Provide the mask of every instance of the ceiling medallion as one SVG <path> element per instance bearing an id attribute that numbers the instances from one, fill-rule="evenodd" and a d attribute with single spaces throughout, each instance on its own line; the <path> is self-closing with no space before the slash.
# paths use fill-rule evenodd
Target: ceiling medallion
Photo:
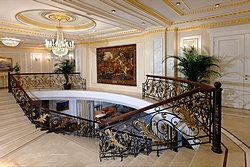
<path id="1" fill-rule="evenodd" d="M 58 22 L 59 18 L 61 21 L 59 22 L 72 22 L 77 20 L 77 17 L 71 14 L 67 13 L 50 12 L 49 12 L 48 11 L 44 12 L 41 12 L 40 16 L 41 14 L 41 18 L 42 17 L 51 21 L 53 21 Z"/>
<path id="2" fill-rule="evenodd" d="M 16 14 L 16 19 L 20 22 L 27 25 L 36 27 L 48 30 L 57 30 L 57 27 L 55 23 L 58 23 L 59 18 L 61 23 L 63 27 L 64 31 L 70 32 L 75 31 L 82 31 L 90 29 L 95 27 L 96 23 L 91 19 L 87 17 L 73 13 L 67 12 L 67 11 L 47 10 L 26 10 L 28 11 L 23 11 Z"/>

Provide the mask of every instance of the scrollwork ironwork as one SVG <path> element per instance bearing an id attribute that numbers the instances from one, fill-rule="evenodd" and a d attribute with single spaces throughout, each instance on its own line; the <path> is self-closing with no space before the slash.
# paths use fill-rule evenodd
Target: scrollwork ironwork
<path id="1" fill-rule="evenodd" d="M 31 73 L 27 74 L 13 74 L 21 86 L 26 89 L 63 89 L 63 85 L 66 81 L 63 75 L 64 74 L 46 73 Z M 69 83 L 71 83 L 73 89 L 86 89 L 86 80 L 82 78 L 81 78 L 80 74 L 76 73 L 73 73 L 69 75 Z"/>
<path id="2" fill-rule="evenodd" d="M 64 133 L 74 134 L 80 136 L 87 136 L 92 137 L 97 136 L 96 132 L 99 130 L 95 128 L 95 124 L 99 124 L 97 122 L 66 114 L 61 113 L 41 107 L 39 104 L 32 100 L 29 96 L 24 90 L 21 85 L 29 82 L 31 83 L 27 87 L 31 86 L 31 85 L 35 87 L 39 86 L 46 81 L 46 78 L 44 77 L 33 76 L 33 79 L 39 79 L 33 83 L 32 77 L 28 76 L 24 76 L 18 75 L 17 80 L 12 76 L 10 78 L 11 90 L 13 95 L 25 114 L 31 122 L 35 124 L 37 128 L 41 128 L 43 130 L 48 130 L 49 132 Z M 48 81 L 51 83 L 55 81 L 55 79 Z M 50 79 L 53 77 L 49 75 Z M 56 78 L 57 81 L 60 78 Z"/>

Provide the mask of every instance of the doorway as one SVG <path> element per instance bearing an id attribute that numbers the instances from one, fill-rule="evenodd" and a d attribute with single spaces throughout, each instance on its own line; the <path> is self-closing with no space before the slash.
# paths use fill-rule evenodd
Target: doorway
<path id="1" fill-rule="evenodd" d="M 216 79 L 222 83 L 223 92 L 222 93 L 222 105 L 227 107 L 231 107 L 245 109 L 250 109 L 250 34 L 240 34 L 236 35 L 218 36 L 213 38 L 213 42 L 214 46 L 213 54 L 218 56 L 222 59 L 219 64 L 220 68 L 221 77 Z"/>

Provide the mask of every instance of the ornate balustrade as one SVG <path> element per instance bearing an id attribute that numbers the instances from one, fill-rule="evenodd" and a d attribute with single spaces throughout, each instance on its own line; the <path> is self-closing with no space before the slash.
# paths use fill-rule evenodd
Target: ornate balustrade
<path id="1" fill-rule="evenodd" d="M 145 83 L 143 83 L 143 97 L 153 98 L 160 101 L 151 105 L 110 119 L 100 124 L 101 138 L 107 140 L 100 143 L 101 153 L 101 158 L 105 158 L 105 156 L 110 156 L 118 152 L 121 157 L 126 155 L 131 152 L 140 152 L 148 153 L 149 151 L 158 151 L 168 149 L 176 150 L 180 147 L 185 146 L 190 146 L 195 150 L 199 144 L 210 143 L 213 139 L 212 152 L 221 153 L 220 140 L 220 132 L 221 124 L 220 120 L 221 110 L 220 97 L 221 87 L 220 83 L 215 83 L 215 88 L 205 85 L 181 79 L 167 77 L 147 75 L 147 79 Z M 152 141 L 140 147 L 137 142 L 131 142 L 130 135 L 134 135 L 138 137 L 132 141 L 137 141 L 141 139 L 147 139 Z M 114 147 L 107 150 L 106 144 L 109 143 Z M 132 148 L 139 148 L 136 150 L 130 149 Z"/>
<path id="2" fill-rule="evenodd" d="M 16 79 L 19 83 L 24 89 L 63 89 L 63 85 L 66 81 L 63 73 L 22 73 L 18 74 L 8 74 L 15 76 Z M 72 86 L 70 87 L 73 89 L 86 89 L 86 80 L 82 78 L 81 79 L 80 73 L 70 73 L 69 76 L 69 84 L 70 82 Z"/>
<path id="3" fill-rule="evenodd" d="M 161 150 L 169 149 L 178 151 L 179 147 L 188 146 L 196 149 L 199 144 L 208 143 L 212 143 L 212 152 L 221 153 L 221 91 L 221 83 L 215 83 L 215 87 L 213 87 L 181 79 L 167 77 L 148 75 L 145 83 L 142 84 L 142 94 L 144 98 L 151 98 L 158 101 L 154 104 L 107 119 L 100 123 L 82 118 L 61 113 L 44 108 L 32 100 L 24 90 L 23 88 L 61 88 L 58 83 L 63 83 L 62 78 L 57 74 L 44 74 L 44 76 L 38 76 L 38 74 L 25 74 L 13 75 L 9 74 L 9 90 L 14 96 L 28 118 L 39 127 L 50 132 L 74 134 L 81 136 L 99 136 L 100 140 L 99 144 L 100 150 L 100 159 L 111 157 L 125 157 L 131 154 L 135 156 L 141 153 L 148 154 L 153 151 L 157 151 L 158 155 Z M 81 79 L 80 86 L 84 85 Z M 27 82 L 28 86 L 24 86 Z"/>
<path id="4" fill-rule="evenodd" d="M 172 97 L 176 96 L 197 88 L 200 90 L 208 91 L 212 92 L 211 91 L 213 87 L 195 82 L 190 81 L 182 79 L 170 77 L 158 76 L 151 75 L 147 75 L 146 81 L 143 83 L 142 84 L 142 93 L 143 97 L 146 97 L 151 98 L 155 100 L 163 100 L 168 99 Z"/>
<path id="5" fill-rule="evenodd" d="M 37 128 L 41 128 L 42 130 L 46 130 L 49 132 L 68 134 L 82 136 L 95 137 L 98 133 L 98 129 L 95 128 L 98 127 L 98 122 L 93 121 L 63 113 L 60 113 L 41 106 L 30 98 L 21 85 L 25 82 L 21 82 L 21 80 L 17 80 L 15 76 L 17 75 L 9 75 L 9 89 L 12 93 L 16 100 L 23 110 L 25 115 L 28 117 L 31 122 L 35 124 Z"/>

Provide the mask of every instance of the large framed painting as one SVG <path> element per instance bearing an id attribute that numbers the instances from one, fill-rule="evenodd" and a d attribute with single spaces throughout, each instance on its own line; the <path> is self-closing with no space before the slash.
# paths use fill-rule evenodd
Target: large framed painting
<path id="1" fill-rule="evenodd" d="M 12 67 L 12 58 L 0 58 L 0 72 L 3 72 L 10 71 L 10 70 Z"/>
<path id="2" fill-rule="evenodd" d="M 56 103 L 56 110 L 59 111 L 69 110 L 69 101 L 67 100 L 63 101 L 61 101 Z"/>
<path id="3" fill-rule="evenodd" d="M 130 44 L 132 45 L 128 45 L 109 47 L 101 48 L 97 48 L 96 52 L 97 54 L 97 83 L 114 84 L 121 85 L 136 86 L 136 44 Z"/>

